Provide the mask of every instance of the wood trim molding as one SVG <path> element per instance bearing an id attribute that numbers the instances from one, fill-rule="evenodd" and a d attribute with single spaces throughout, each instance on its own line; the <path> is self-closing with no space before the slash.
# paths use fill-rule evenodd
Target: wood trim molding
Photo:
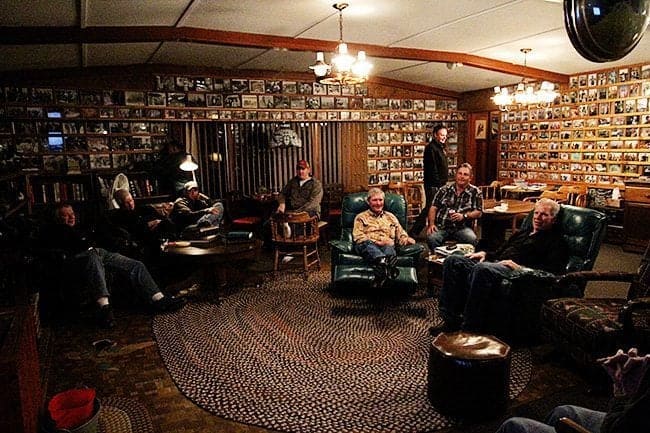
<path id="1" fill-rule="evenodd" d="M 268 49 L 284 49 L 298 51 L 333 51 L 339 42 L 304 38 L 295 38 L 272 35 L 247 33 L 187 27 L 153 26 L 99 27 L 13 27 L 1 26 L 0 31 L 0 39 L 5 44 L 21 45 L 42 44 L 130 43 L 141 42 L 187 42 Z M 568 82 L 568 75 L 501 61 L 464 53 L 397 47 L 389 47 L 367 44 L 347 43 L 352 50 L 365 50 L 369 56 L 375 57 L 444 63 L 449 62 L 460 62 L 467 66 L 490 70 L 540 80 L 546 80 L 554 82 Z"/>

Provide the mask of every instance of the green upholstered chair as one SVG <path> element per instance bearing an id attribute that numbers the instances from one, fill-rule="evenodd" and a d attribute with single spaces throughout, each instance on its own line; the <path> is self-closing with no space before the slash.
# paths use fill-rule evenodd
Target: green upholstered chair
<path id="1" fill-rule="evenodd" d="M 368 264 L 353 250 L 352 232 L 355 218 L 357 214 L 368 209 L 367 196 L 366 192 L 347 194 L 343 199 L 341 215 L 341 232 L 340 239 L 331 241 L 331 275 L 333 288 L 340 289 L 355 286 L 370 286 L 374 280 L 374 272 L 372 266 Z M 400 270 L 400 276 L 392 284 L 414 291 L 418 284 L 416 268 L 418 260 L 424 250 L 424 245 L 415 244 L 397 248 L 398 256 L 397 266 Z M 407 208 L 404 196 L 386 192 L 384 209 L 394 214 L 398 219 L 402 227 L 406 228 Z"/>
<path id="2" fill-rule="evenodd" d="M 648 244 L 637 273 L 615 271 L 592 271 L 569 273 L 560 278 L 560 284 L 564 286 L 582 285 L 589 281 L 623 281 L 631 283 L 627 298 L 600 298 L 566 297 L 545 301 L 541 311 L 541 330 L 543 338 L 551 343 L 582 367 L 591 371 L 602 370 L 595 360 L 613 354 L 619 349 L 637 348 L 645 354 L 650 350 L 650 243 Z"/>
<path id="3" fill-rule="evenodd" d="M 510 278 L 503 280 L 500 294 L 489 306 L 494 310 L 491 314 L 494 320 L 492 332 L 503 337 L 510 342 L 528 342 L 538 339 L 540 334 L 540 312 L 542 305 L 546 300 L 565 296 L 582 296 L 586 284 L 581 282 L 568 286 L 557 285 L 559 276 L 549 272 L 524 268 L 513 273 Z M 606 216 L 602 213 L 592 209 L 563 204 L 557 216 L 557 221 L 569 251 L 569 259 L 563 273 L 592 270 L 606 230 Z M 534 210 L 522 222 L 521 229 L 531 228 Z"/>

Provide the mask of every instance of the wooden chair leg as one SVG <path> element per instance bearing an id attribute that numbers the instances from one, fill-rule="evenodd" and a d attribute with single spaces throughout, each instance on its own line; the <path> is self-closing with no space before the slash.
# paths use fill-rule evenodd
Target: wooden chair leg
<path id="1" fill-rule="evenodd" d="M 278 271 L 279 267 L 279 252 L 277 247 L 275 248 L 274 249 L 274 267 L 273 269 L 274 271 Z"/>

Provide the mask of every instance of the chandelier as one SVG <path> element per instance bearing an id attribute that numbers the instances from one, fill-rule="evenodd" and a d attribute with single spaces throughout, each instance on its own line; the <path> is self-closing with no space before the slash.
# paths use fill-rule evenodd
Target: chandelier
<path id="1" fill-rule="evenodd" d="M 356 58 L 348 53 L 348 49 L 347 45 L 343 40 L 343 17 L 342 12 L 349 6 L 348 3 L 336 3 L 331 6 L 338 10 L 339 18 L 339 43 L 334 54 L 331 59 L 331 64 L 325 63 L 324 52 L 317 52 L 315 65 L 308 66 L 314 73 L 318 82 L 324 84 L 344 84 L 349 85 L 362 83 L 366 81 L 373 65 L 366 60 L 366 55 L 365 51 L 359 51 Z"/>
<path id="2" fill-rule="evenodd" d="M 521 82 L 517 84 L 515 92 L 511 94 L 507 88 L 496 86 L 494 89 L 494 94 L 491 98 L 501 111 L 508 111 L 511 107 L 534 106 L 541 108 L 547 108 L 560 95 L 555 89 L 555 84 L 548 81 L 542 81 L 538 89 L 535 89 L 534 83 L 527 83 L 523 77 Z M 526 66 L 527 54 L 533 49 L 527 48 L 523 48 L 519 50 L 524 54 L 524 69 Z"/>

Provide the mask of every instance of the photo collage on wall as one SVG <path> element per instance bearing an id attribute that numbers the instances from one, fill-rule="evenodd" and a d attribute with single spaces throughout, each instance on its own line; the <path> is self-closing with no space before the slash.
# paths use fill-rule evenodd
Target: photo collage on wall
<path id="1" fill-rule="evenodd" d="M 602 70 L 570 77 L 568 87 L 556 103 L 547 108 L 525 107 L 501 113 L 499 137 L 499 178 L 523 179 L 532 182 L 561 182 L 584 183 L 597 187 L 609 188 L 620 185 L 626 180 L 650 174 L 650 65 L 634 65 L 613 69 Z"/>

